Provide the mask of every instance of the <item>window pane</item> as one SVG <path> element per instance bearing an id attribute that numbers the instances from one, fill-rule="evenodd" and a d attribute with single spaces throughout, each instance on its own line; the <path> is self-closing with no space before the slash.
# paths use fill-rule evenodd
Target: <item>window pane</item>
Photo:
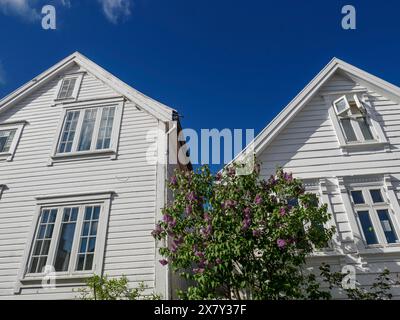
<path id="1" fill-rule="evenodd" d="M 357 137 L 356 136 L 353 128 L 351 122 L 353 120 L 349 119 L 341 119 L 342 128 L 343 128 L 346 139 L 350 142 L 355 141 L 357 141 Z"/>
<path id="2" fill-rule="evenodd" d="M 76 78 L 67 78 L 62 81 L 62 83 L 58 97 L 59 99 L 63 99 L 72 97 L 72 96 L 76 82 Z"/>
<path id="3" fill-rule="evenodd" d="M 75 229 L 76 223 L 76 215 L 72 212 L 77 212 L 78 208 L 65 208 L 64 210 L 62 222 L 61 227 L 61 234 L 59 240 L 58 247 L 56 252 L 55 269 L 57 271 L 67 271 L 68 269 L 74 236 Z"/>
<path id="4" fill-rule="evenodd" d="M 380 203 L 384 202 L 381 192 L 380 188 L 375 190 L 370 190 L 370 192 L 372 199 L 374 203 Z"/>
<path id="5" fill-rule="evenodd" d="M 351 193 L 353 200 L 354 204 L 364 204 L 365 202 L 363 196 L 362 191 L 351 191 Z"/>
<path id="6" fill-rule="evenodd" d="M 395 232 L 387 209 L 383 209 L 385 210 L 377 210 L 378 216 L 382 226 L 386 239 L 388 243 L 394 243 L 398 242 L 398 239 Z"/>
<path id="7" fill-rule="evenodd" d="M 115 107 L 105 107 L 102 111 L 102 116 L 99 131 L 96 147 L 96 149 L 106 149 L 110 147 L 111 138 L 112 130 L 114 119 Z"/>
<path id="8" fill-rule="evenodd" d="M 360 222 L 364 235 L 367 244 L 369 245 L 378 243 L 373 226 L 371 221 L 370 216 L 368 211 L 357 211 L 358 214 Z"/>
<path id="9" fill-rule="evenodd" d="M 360 118 L 357 120 L 359 124 L 361 131 L 365 140 L 374 140 L 374 138 L 371 132 L 370 127 L 365 117 L 361 118 Z"/>
<path id="10" fill-rule="evenodd" d="M 97 109 L 87 109 L 89 110 L 85 110 L 85 112 L 81 131 L 78 148 L 78 151 L 81 151 L 90 150 L 91 146 L 92 139 L 95 122 L 96 119 Z"/>
<path id="11" fill-rule="evenodd" d="M 40 273 L 46 264 L 47 259 L 53 233 L 54 227 L 55 218 L 57 213 L 57 209 L 43 209 L 40 216 L 37 234 L 35 239 L 30 261 L 29 273 Z"/>
<path id="12" fill-rule="evenodd" d="M 80 111 L 70 111 L 66 113 L 66 118 L 63 130 L 61 136 L 61 138 L 58 150 L 59 153 L 71 152 L 72 150 L 72 145 L 74 140 L 77 123 L 79 117 Z"/>
<path id="13" fill-rule="evenodd" d="M 0 152 L 8 152 L 11 146 L 11 144 L 15 135 L 16 129 L 12 129 L 14 130 L 8 130 L 0 131 Z"/>
<path id="14" fill-rule="evenodd" d="M 96 243 L 98 224 L 99 215 L 101 206 L 87 206 L 85 209 L 84 223 L 80 239 L 79 252 L 76 270 L 92 270 L 93 260 Z"/>
<path id="15" fill-rule="evenodd" d="M 348 105 L 345 98 L 343 98 L 341 99 L 335 103 L 337 113 L 339 114 L 343 113 L 347 108 L 348 110 Z"/>

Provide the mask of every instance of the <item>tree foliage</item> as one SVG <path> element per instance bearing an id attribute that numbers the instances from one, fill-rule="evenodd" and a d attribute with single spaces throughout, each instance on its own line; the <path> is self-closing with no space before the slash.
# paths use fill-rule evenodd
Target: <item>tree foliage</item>
<path id="1" fill-rule="evenodd" d="M 143 294 L 147 287 L 142 281 L 137 288 L 128 288 L 128 281 L 125 276 L 118 278 L 112 278 L 110 279 L 106 276 L 101 276 L 95 275 L 87 279 L 86 283 L 87 287 L 78 290 L 79 294 L 78 299 L 83 300 L 140 300 L 144 299 L 157 300 L 161 298 L 160 295 L 152 293 L 149 295 L 145 295 Z"/>
<path id="2" fill-rule="evenodd" d="M 166 258 L 159 262 L 164 265 L 168 264 L 191 284 L 185 292 L 180 292 L 181 298 L 196 299 L 239 299 L 243 298 L 260 299 L 288 299 L 327 298 L 326 292 L 321 291 L 317 282 L 310 281 L 310 275 L 303 272 L 306 257 L 316 248 L 326 247 L 334 232 L 334 228 L 324 227 L 330 218 L 325 205 L 320 206 L 316 195 L 305 192 L 301 182 L 279 168 L 268 180 L 260 178 L 258 170 L 249 175 L 236 175 L 234 166 L 227 168 L 221 173 L 213 176 L 206 165 L 196 171 L 177 172 L 171 179 L 169 186 L 174 194 L 174 201 L 164 209 L 162 221 L 158 223 L 152 235 L 159 240 L 166 239 L 168 245 L 159 251 Z"/>

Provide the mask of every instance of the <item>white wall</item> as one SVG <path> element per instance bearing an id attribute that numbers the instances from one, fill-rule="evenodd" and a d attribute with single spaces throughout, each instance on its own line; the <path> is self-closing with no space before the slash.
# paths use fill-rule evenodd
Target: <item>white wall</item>
<path id="1" fill-rule="evenodd" d="M 57 80 L 53 80 L 40 88 L 30 96 L 0 115 L 0 123 L 7 121 L 25 120 L 29 122 L 24 129 L 13 162 L 0 162 L 0 184 L 6 184 L 9 189 L 4 191 L 0 201 L 0 299 L 9 298 L 15 299 L 24 298 L 32 298 L 36 299 L 47 298 L 55 299 L 72 298 L 76 296 L 71 287 L 58 288 L 54 290 L 34 289 L 23 289 L 20 295 L 14 295 L 13 291 L 15 287 L 25 245 L 32 240 L 27 237 L 31 228 L 36 206 L 35 197 L 39 195 L 46 195 L 70 193 L 78 193 L 90 190 L 112 190 L 116 192 L 116 196 L 112 202 L 106 246 L 104 269 L 105 274 L 112 276 L 126 275 L 133 287 L 143 280 L 153 291 L 155 278 L 155 243 L 149 232 L 154 228 L 156 204 L 156 166 L 146 162 L 146 152 L 150 143 L 145 140 L 148 130 L 158 128 L 158 121 L 147 113 L 139 110 L 131 103 L 127 102 L 124 108 L 119 145 L 118 160 L 102 159 L 84 160 L 56 163 L 52 166 L 47 166 L 61 114 L 61 107 L 52 107 Z M 85 99 L 115 96 L 119 95 L 91 74 L 85 74 L 78 99 Z"/>

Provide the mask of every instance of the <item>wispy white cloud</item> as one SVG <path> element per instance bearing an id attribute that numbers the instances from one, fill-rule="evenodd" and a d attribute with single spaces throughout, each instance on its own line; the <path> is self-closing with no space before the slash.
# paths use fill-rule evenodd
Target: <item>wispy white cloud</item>
<path id="1" fill-rule="evenodd" d="M 109 21 L 115 24 L 131 15 L 131 10 L 132 4 L 131 0 L 97 0 L 100 2 L 104 14 Z"/>
<path id="2" fill-rule="evenodd" d="M 22 17 L 25 20 L 32 22 L 37 20 L 41 17 L 39 13 L 33 6 L 34 1 L 30 0 L 0 0 L 0 11 L 7 15 L 13 15 Z"/>
<path id="3" fill-rule="evenodd" d="M 4 85 L 6 82 L 6 80 L 5 71 L 2 63 L 0 59 L 0 85 Z"/>
<path id="4" fill-rule="evenodd" d="M 71 0 L 60 0 L 61 4 L 65 7 L 70 8 L 71 6 Z"/>
<path id="5" fill-rule="evenodd" d="M 33 22 L 39 20 L 41 17 L 40 10 L 41 12 L 41 6 L 47 1 L 43 0 L 0 0 L 0 13 L 8 15 L 18 16 L 22 18 L 26 21 Z M 116 24 L 130 16 L 132 12 L 133 0 L 96 0 L 101 6 L 103 13 L 108 20 L 113 23 Z M 66 8 L 71 8 L 72 0 L 57 0 L 56 3 Z"/>

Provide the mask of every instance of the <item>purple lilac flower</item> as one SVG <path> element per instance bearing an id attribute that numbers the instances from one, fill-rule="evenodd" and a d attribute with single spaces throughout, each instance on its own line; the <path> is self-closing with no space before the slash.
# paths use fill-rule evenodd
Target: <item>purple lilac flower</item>
<path id="1" fill-rule="evenodd" d="M 286 173 L 285 171 L 284 175 L 284 179 L 288 182 L 291 182 L 293 179 L 292 173 Z"/>
<path id="2" fill-rule="evenodd" d="M 204 253 L 200 251 L 196 251 L 195 253 L 195 257 L 196 256 L 200 258 L 204 258 Z"/>
<path id="3" fill-rule="evenodd" d="M 172 185 L 176 185 L 177 184 L 177 180 L 176 176 L 172 176 L 170 179 L 170 184 Z"/>
<path id="4" fill-rule="evenodd" d="M 191 205 L 187 205 L 186 208 L 186 214 L 188 215 L 192 214 L 193 210 L 192 206 Z"/>
<path id="5" fill-rule="evenodd" d="M 242 231 L 245 231 L 250 227 L 251 221 L 249 218 L 245 218 L 242 222 Z"/>
<path id="6" fill-rule="evenodd" d="M 176 219 L 173 219 L 169 221 L 169 227 L 174 228 L 175 227 L 177 223 Z"/>
<path id="7" fill-rule="evenodd" d="M 211 234 L 212 230 L 212 226 L 210 225 L 206 226 L 208 227 L 203 227 L 200 229 L 200 233 L 205 237 L 209 236 Z"/>
<path id="8" fill-rule="evenodd" d="M 203 268 L 194 268 L 193 271 L 195 273 L 202 273 L 206 270 Z"/>
<path id="9" fill-rule="evenodd" d="M 204 215 L 204 219 L 206 222 L 210 222 L 212 219 L 208 212 L 205 212 Z"/>
<path id="10" fill-rule="evenodd" d="M 187 195 L 187 200 L 192 201 L 196 201 L 197 199 L 197 198 L 194 192 L 192 191 L 188 194 Z"/>
<path id="11" fill-rule="evenodd" d="M 230 209 L 230 208 L 234 208 L 237 204 L 238 203 L 234 200 L 226 200 L 223 205 L 223 208 Z"/>
<path id="12" fill-rule="evenodd" d="M 172 242 L 171 247 L 171 252 L 176 253 L 178 249 L 178 247 L 175 242 Z"/>
<path id="13" fill-rule="evenodd" d="M 183 238 L 184 237 L 180 236 L 172 241 L 178 246 L 183 243 Z"/>
<path id="14" fill-rule="evenodd" d="M 257 205 L 261 204 L 262 200 L 262 199 L 261 195 L 257 194 L 254 201 L 256 205 Z"/>
<path id="15" fill-rule="evenodd" d="M 156 236 L 159 236 L 161 234 L 163 230 L 160 224 L 156 224 L 156 225 L 155 229 L 150 233 L 155 237 Z"/>
<path id="16" fill-rule="evenodd" d="M 251 209 L 248 207 L 247 207 L 242 211 L 244 212 L 244 216 L 246 217 L 250 217 Z"/>
<path id="17" fill-rule="evenodd" d="M 261 230 L 257 229 L 254 229 L 256 230 L 252 230 L 254 231 L 252 232 L 254 237 L 259 237 L 261 234 Z"/>
<path id="18" fill-rule="evenodd" d="M 287 243 L 286 240 L 282 239 L 278 239 L 277 242 L 277 244 L 278 248 L 282 249 L 286 247 Z"/>
<path id="19" fill-rule="evenodd" d="M 286 209 L 283 207 L 282 206 L 279 210 L 279 214 L 282 216 L 285 216 L 286 214 Z"/>
<path id="20" fill-rule="evenodd" d="M 170 214 L 165 214 L 163 217 L 163 221 L 167 223 L 168 223 L 172 220 L 172 216 L 168 215 Z"/>
<path id="21" fill-rule="evenodd" d="M 164 266 L 168 264 L 168 261 L 165 259 L 161 259 L 163 260 L 159 260 L 160 264 Z"/>

